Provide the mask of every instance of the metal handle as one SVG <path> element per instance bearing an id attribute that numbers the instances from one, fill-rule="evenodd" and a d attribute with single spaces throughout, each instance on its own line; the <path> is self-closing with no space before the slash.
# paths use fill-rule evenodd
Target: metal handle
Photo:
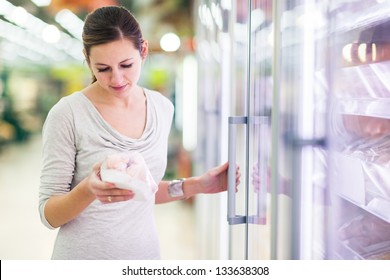
<path id="1" fill-rule="evenodd" d="M 236 140 L 237 130 L 236 124 L 247 124 L 248 120 L 246 116 L 235 116 L 233 117 L 229 117 L 228 142 L 228 160 L 229 164 L 228 171 L 228 190 L 227 188 L 228 200 L 227 219 L 229 224 L 232 225 L 246 223 L 246 216 L 236 215 L 236 175 L 235 177 L 236 169 Z"/>
<path id="2" fill-rule="evenodd" d="M 254 224 L 263 225 L 267 223 L 266 217 L 267 211 L 267 183 L 268 173 L 267 169 L 268 155 L 268 143 L 269 135 L 268 137 L 269 117 L 267 116 L 254 116 L 249 123 L 255 125 L 256 139 L 261 139 L 258 143 L 257 161 L 258 167 L 257 171 L 259 178 L 261 178 L 259 186 L 257 186 L 256 192 L 257 196 L 256 211 L 255 215 L 248 216 L 248 223 Z"/>

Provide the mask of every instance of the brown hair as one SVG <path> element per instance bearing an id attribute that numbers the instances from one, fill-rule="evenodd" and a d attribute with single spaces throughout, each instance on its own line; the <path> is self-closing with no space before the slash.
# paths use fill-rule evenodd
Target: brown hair
<path id="1" fill-rule="evenodd" d="M 131 12 L 124 7 L 116 6 L 106 6 L 97 9 L 87 15 L 85 19 L 82 36 L 85 55 L 88 62 L 89 59 L 90 51 L 93 46 L 94 46 L 111 42 L 124 38 L 130 40 L 134 45 L 134 47 L 142 53 L 142 44 L 144 42 L 139 24 Z M 96 81 L 96 77 L 92 74 L 92 83 Z"/>

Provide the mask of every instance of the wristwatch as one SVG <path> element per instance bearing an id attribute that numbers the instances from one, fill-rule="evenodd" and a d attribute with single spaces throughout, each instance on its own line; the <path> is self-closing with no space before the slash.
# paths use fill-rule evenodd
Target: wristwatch
<path id="1" fill-rule="evenodd" d="M 173 180 L 169 183 L 168 188 L 168 192 L 171 198 L 172 197 L 179 197 L 184 196 L 183 187 L 183 186 L 185 179 L 183 178 L 179 179 Z"/>

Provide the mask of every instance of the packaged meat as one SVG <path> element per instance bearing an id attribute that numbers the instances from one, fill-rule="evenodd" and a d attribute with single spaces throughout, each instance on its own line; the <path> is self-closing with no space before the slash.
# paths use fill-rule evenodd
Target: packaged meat
<path id="1" fill-rule="evenodd" d="M 386 222 L 379 218 L 378 218 L 371 214 L 366 213 L 353 218 L 346 222 L 339 228 L 338 233 L 339 239 L 346 245 L 365 258 L 382 258 L 387 256 L 390 251 L 390 225 Z"/>
<path id="2" fill-rule="evenodd" d="M 101 179 L 106 182 L 114 183 L 119 188 L 131 190 L 135 193 L 134 200 L 141 201 L 150 199 L 154 195 L 157 190 L 157 185 L 152 176 L 147 166 L 143 157 L 139 152 L 132 151 L 130 152 L 126 152 L 109 155 L 102 164 L 100 171 Z"/>

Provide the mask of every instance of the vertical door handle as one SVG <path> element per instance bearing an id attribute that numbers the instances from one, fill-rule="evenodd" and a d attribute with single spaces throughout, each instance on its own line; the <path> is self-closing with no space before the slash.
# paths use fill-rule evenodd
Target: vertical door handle
<path id="1" fill-rule="evenodd" d="M 249 122 L 251 124 L 255 125 L 257 133 L 256 138 L 260 140 L 258 149 L 257 160 L 258 167 L 257 171 L 260 179 L 259 186 L 252 186 L 256 188 L 255 192 L 257 196 L 256 211 L 255 215 L 248 216 L 248 223 L 262 225 L 266 224 L 267 204 L 267 195 L 268 169 L 267 165 L 268 161 L 268 144 L 267 139 L 269 139 L 267 131 L 269 126 L 269 116 L 253 116 Z"/>
<path id="2" fill-rule="evenodd" d="M 230 225 L 241 224 L 246 223 L 246 216 L 236 215 L 236 146 L 237 124 L 247 124 L 248 118 L 245 116 L 234 116 L 229 118 L 228 137 L 228 164 L 229 162 L 228 171 L 228 187 L 227 191 L 228 199 L 227 220 Z"/>

